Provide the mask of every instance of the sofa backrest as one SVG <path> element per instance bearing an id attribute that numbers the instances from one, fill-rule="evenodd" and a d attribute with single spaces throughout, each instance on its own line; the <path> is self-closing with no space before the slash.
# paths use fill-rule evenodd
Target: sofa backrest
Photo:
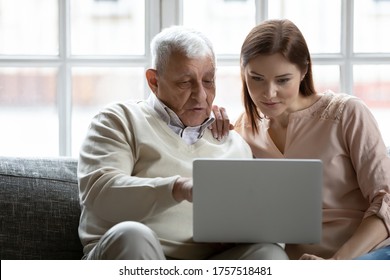
<path id="1" fill-rule="evenodd" d="M 53 259 L 82 259 L 82 248 L 78 235 L 78 226 L 80 214 L 77 180 L 77 160 L 69 158 L 32 158 L 0 157 L 0 217 L 1 221 L 0 230 L 0 259 L 41 259 L 46 260 Z"/>

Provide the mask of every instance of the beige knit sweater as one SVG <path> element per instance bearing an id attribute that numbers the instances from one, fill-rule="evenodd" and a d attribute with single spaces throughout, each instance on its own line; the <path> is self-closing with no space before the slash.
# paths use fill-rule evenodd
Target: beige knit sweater
<path id="1" fill-rule="evenodd" d="M 252 153 L 247 143 L 234 131 L 222 141 L 215 140 L 207 128 L 204 136 L 193 145 L 188 145 L 163 122 L 155 111 L 144 101 L 115 104 L 105 109 L 94 118 L 81 148 L 78 171 L 81 205 L 82 211 L 79 228 L 79 233 L 84 249 L 84 253 L 89 252 L 102 235 L 110 228 L 119 222 L 128 220 L 141 222 L 153 229 L 160 239 L 165 254 L 170 257 L 181 259 L 202 259 L 214 253 L 215 246 L 211 244 L 200 244 L 192 242 L 192 204 L 187 202 L 177 203 L 172 197 L 171 191 L 174 182 L 179 176 L 192 177 L 192 161 L 196 158 L 252 158 Z"/>

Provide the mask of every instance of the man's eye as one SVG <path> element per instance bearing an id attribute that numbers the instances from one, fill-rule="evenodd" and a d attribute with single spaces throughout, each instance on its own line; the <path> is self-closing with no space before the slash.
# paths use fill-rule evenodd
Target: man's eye
<path id="1" fill-rule="evenodd" d="M 191 82 L 189 81 L 182 81 L 177 83 L 179 87 L 183 88 L 187 88 L 191 86 Z"/>
<path id="2" fill-rule="evenodd" d="M 214 84 L 214 80 L 204 80 L 203 82 L 205 85 L 212 86 Z"/>

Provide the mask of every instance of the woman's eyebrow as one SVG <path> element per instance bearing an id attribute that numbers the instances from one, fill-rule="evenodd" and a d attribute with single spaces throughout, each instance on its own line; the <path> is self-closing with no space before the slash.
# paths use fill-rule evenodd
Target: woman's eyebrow
<path id="1" fill-rule="evenodd" d="M 291 73 L 286 73 L 284 74 L 283 74 L 275 76 L 277 78 L 285 77 L 294 75 Z M 262 76 L 262 77 L 265 75 L 260 74 L 255 71 L 249 71 L 249 74 L 253 74 L 258 76 Z"/>
<path id="2" fill-rule="evenodd" d="M 258 73 L 255 71 L 251 71 L 253 70 L 249 71 L 249 74 L 253 74 L 259 76 L 263 76 L 263 75 Z"/>
<path id="3" fill-rule="evenodd" d="M 287 76 L 291 76 L 294 74 L 290 73 L 285 73 L 287 74 L 283 74 L 276 76 L 276 78 L 287 77 Z"/>

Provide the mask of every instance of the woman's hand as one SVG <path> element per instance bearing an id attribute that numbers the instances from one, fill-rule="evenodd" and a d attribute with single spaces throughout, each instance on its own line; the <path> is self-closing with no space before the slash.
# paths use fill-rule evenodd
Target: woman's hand
<path id="1" fill-rule="evenodd" d="M 344 260 L 356 258 L 367 253 L 384 240 L 389 237 L 389 235 L 383 220 L 376 215 L 372 215 L 363 219 L 361 223 L 349 240 L 334 254 L 333 259 L 344 259 Z"/>
<path id="2" fill-rule="evenodd" d="M 300 260 L 324 260 L 324 259 L 315 255 L 309 254 L 303 254 L 300 258 Z"/>
<path id="3" fill-rule="evenodd" d="M 229 131 L 230 130 L 234 128 L 234 127 L 230 122 L 229 118 L 224 107 L 218 107 L 217 105 L 213 105 L 212 109 L 216 120 L 209 127 L 211 130 L 215 139 L 221 140 L 224 137 L 228 135 Z"/>
<path id="4" fill-rule="evenodd" d="M 388 233 L 384 223 L 382 219 L 375 215 L 373 215 L 363 219 L 361 223 L 355 232 L 347 242 L 343 244 L 339 250 L 329 259 L 332 260 L 348 260 L 353 259 L 366 253 L 373 249 L 375 246 L 387 238 L 388 238 Z M 314 255 L 308 254 L 303 254 L 300 259 L 303 260 L 317 260 L 322 258 Z"/>

